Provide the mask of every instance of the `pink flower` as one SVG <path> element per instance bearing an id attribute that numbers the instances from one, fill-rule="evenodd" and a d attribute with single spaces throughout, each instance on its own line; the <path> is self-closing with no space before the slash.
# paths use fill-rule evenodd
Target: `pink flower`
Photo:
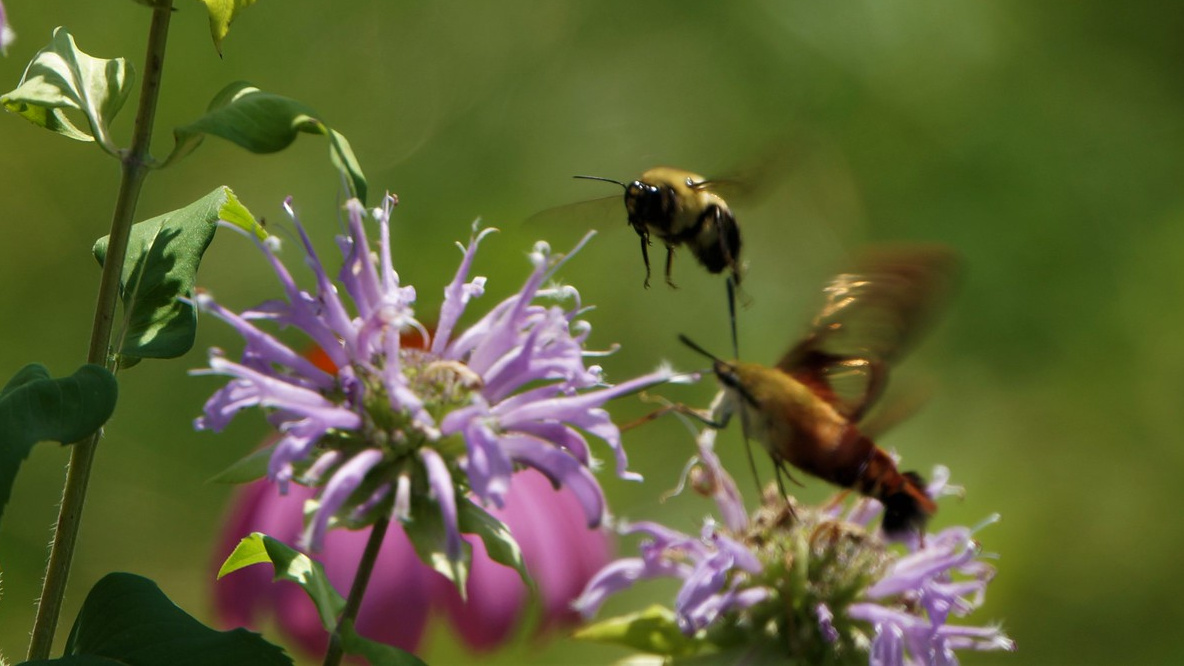
<path id="1" fill-rule="evenodd" d="M 476 651 L 491 651 L 514 636 L 525 617 L 530 596 L 516 571 L 489 560 L 480 541 L 467 537 L 474 551 L 467 589 L 468 602 L 462 601 L 453 583 L 421 562 L 401 529 L 393 523 L 381 550 L 355 626 L 363 636 L 415 652 L 432 610 L 444 610 L 468 647 Z M 516 474 L 502 509 L 492 507 L 490 512 L 506 524 L 522 548 L 527 570 L 538 587 L 542 609 L 537 633 L 573 624 L 578 618 L 570 606 L 594 573 L 609 562 L 611 543 L 604 530 L 586 528 L 580 501 L 568 489 L 555 490 L 541 472 L 525 470 Z M 323 653 L 328 641 L 312 604 L 297 585 L 284 581 L 273 583 L 267 567 L 252 567 L 228 575 L 214 587 L 216 613 L 224 625 L 258 627 L 270 615 L 295 644 L 311 654 Z M 242 537 L 258 530 L 292 545 L 300 538 L 303 502 L 316 491 L 294 484 L 286 496 L 279 495 L 271 484 L 261 480 L 239 490 L 214 560 L 219 565 Z M 347 592 L 370 531 L 366 530 L 334 530 L 327 534 L 324 549 L 317 555 L 335 588 Z"/>

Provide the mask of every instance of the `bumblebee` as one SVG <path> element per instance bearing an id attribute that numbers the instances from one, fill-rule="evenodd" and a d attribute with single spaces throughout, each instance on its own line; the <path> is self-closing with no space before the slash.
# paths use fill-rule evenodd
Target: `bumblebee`
<path id="1" fill-rule="evenodd" d="M 726 202 L 715 190 L 718 184 L 692 172 L 670 167 L 656 167 L 646 171 L 637 179 L 628 184 L 607 178 L 594 176 L 574 176 L 580 178 L 616 183 L 624 188 L 624 201 L 629 224 L 639 236 L 642 255 L 646 271 L 644 286 L 649 288 L 651 272 L 648 249 L 653 235 L 666 246 L 665 280 L 669 286 L 676 287 L 672 278 L 673 253 L 678 246 L 686 246 L 709 272 L 715 274 L 728 271 L 732 286 L 739 286 L 742 277 L 740 260 L 741 234 L 734 215 Z"/>

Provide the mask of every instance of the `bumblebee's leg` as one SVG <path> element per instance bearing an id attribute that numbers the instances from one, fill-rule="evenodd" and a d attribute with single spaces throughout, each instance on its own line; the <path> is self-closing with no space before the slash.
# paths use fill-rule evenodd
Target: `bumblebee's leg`
<path id="1" fill-rule="evenodd" d="M 729 318 L 732 341 L 733 358 L 739 359 L 738 337 L 736 311 L 736 302 L 735 293 L 736 287 L 732 277 L 730 275 L 726 281 Z"/>
<path id="2" fill-rule="evenodd" d="M 673 288 L 677 288 L 677 286 L 672 280 L 672 267 L 674 252 L 674 246 L 667 244 L 667 252 L 665 270 L 665 279 L 669 287 Z"/>
<path id="3" fill-rule="evenodd" d="M 712 206 L 711 211 L 710 223 L 716 235 L 720 256 L 723 261 L 723 268 L 729 269 L 736 286 L 739 287 L 742 277 L 740 270 L 739 257 L 741 246 L 741 238 L 738 226 L 733 215 L 729 212 L 717 206 Z"/>
<path id="4" fill-rule="evenodd" d="M 643 287 L 648 289 L 650 285 L 650 263 L 648 255 L 648 247 L 650 243 L 648 231 L 639 228 L 638 233 L 640 240 L 641 251 L 646 274 Z"/>

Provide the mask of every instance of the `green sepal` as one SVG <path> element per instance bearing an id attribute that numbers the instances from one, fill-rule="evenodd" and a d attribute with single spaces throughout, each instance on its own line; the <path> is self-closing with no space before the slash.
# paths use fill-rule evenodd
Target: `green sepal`
<path id="1" fill-rule="evenodd" d="M 696 653 L 699 647 L 694 639 L 683 634 L 678 626 L 675 614 L 671 609 L 658 605 L 653 605 L 639 612 L 607 619 L 582 627 L 573 633 L 573 638 L 628 647 L 646 653 L 670 656 L 684 656 Z"/>
<path id="2" fill-rule="evenodd" d="M 274 580 L 287 580 L 298 584 L 314 603 L 323 627 L 328 631 L 332 631 L 345 605 L 345 600 L 332 586 L 321 563 L 267 535 L 256 532 L 242 539 L 235 549 L 223 564 L 218 573 L 218 578 L 248 566 L 265 562 L 272 563 L 274 570 Z"/>
<path id="3" fill-rule="evenodd" d="M 141 358 L 172 358 L 182 355 L 192 348 L 196 333 L 197 315 L 190 301 L 202 256 L 213 239 L 219 220 L 225 220 L 263 240 L 268 235 L 228 187 L 222 186 L 187 206 L 132 226 L 121 275 L 122 324 L 113 345 L 123 367 L 129 367 Z M 94 243 L 93 254 L 101 265 L 105 263 L 110 236 L 105 236 Z"/>
<path id="4" fill-rule="evenodd" d="M 230 25 L 241 11 L 256 2 L 256 0 L 198 0 L 206 6 L 209 16 L 209 21 L 211 36 L 217 52 L 221 55 L 221 44 L 228 33 Z"/>
<path id="5" fill-rule="evenodd" d="M 277 152 L 288 147 L 301 132 L 326 136 L 329 140 L 331 161 L 342 175 L 353 196 L 366 203 L 367 183 L 349 143 L 343 135 L 329 128 L 313 109 L 296 100 L 263 91 L 245 82 L 239 81 L 230 84 L 218 93 L 211 102 L 205 115 L 193 122 L 174 130 L 175 148 L 165 162 L 166 166 L 185 157 L 198 147 L 207 135 L 218 136 L 254 153 L 261 154 Z"/>
<path id="6" fill-rule="evenodd" d="M 10 497 L 15 478 L 20 466 L 35 444 L 42 441 L 56 441 L 67 444 L 83 439 L 98 430 L 113 414 L 119 388 L 113 374 L 99 365 L 85 364 L 69 377 L 52 379 L 44 365 L 34 363 L 26 366 L 16 373 L 0 392 L 0 518 Z"/>
<path id="7" fill-rule="evenodd" d="M 439 506 L 434 502 L 413 494 L 411 513 L 412 519 L 403 525 L 406 534 L 421 561 L 447 578 L 452 582 L 463 600 L 467 600 L 467 582 L 471 564 L 472 550 L 471 546 L 467 541 L 461 540 L 461 551 L 456 559 L 449 558 L 446 551 L 446 530 Z M 462 504 L 469 500 L 458 498 L 458 513 Z"/>
<path id="8" fill-rule="evenodd" d="M 0 97 L 0 103 L 7 109 L 46 129 L 79 141 L 96 141 L 109 155 L 118 156 L 118 148 L 113 144 L 109 131 L 110 124 L 129 96 L 134 82 L 134 71 L 129 63 L 123 58 L 107 59 L 95 58 L 79 50 L 69 32 L 60 26 L 54 30 L 50 43 L 33 57 L 16 89 Z M 89 129 L 78 127 L 64 114 L 67 109 L 79 110 L 86 118 Z"/>
<path id="9" fill-rule="evenodd" d="M 244 484 L 260 479 L 266 476 L 270 459 L 276 445 L 272 444 L 256 450 L 240 459 L 209 479 L 206 483 L 235 484 Z"/>
<path id="10" fill-rule="evenodd" d="M 293 662 L 282 649 L 265 641 L 260 635 L 241 628 L 223 632 L 205 626 L 178 607 L 149 579 L 129 573 L 111 573 L 96 583 L 87 596 L 73 626 L 62 658 L 25 663 L 61 666 L 95 666 L 108 664 L 137 665 L 204 666 L 210 664 L 269 666 L 290 666 Z"/>
<path id="11" fill-rule="evenodd" d="M 466 500 L 458 504 L 458 526 L 462 533 L 475 535 L 481 539 L 488 555 L 493 561 L 516 570 L 524 583 L 532 592 L 536 591 L 535 583 L 527 571 L 520 546 L 506 525 L 472 501 Z"/>

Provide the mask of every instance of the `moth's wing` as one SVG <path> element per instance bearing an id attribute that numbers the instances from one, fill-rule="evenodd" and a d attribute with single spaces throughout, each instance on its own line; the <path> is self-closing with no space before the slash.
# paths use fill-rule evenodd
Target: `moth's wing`
<path id="1" fill-rule="evenodd" d="M 825 302 L 805 337 L 782 357 L 777 367 L 807 385 L 851 420 L 858 420 L 881 394 L 886 384 L 888 367 L 903 358 L 929 326 L 952 294 L 960 263 L 957 254 L 950 248 L 938 245 L 875 246 L 862 254 L 851 271 L 836 275 L 823 290 Z"/>

